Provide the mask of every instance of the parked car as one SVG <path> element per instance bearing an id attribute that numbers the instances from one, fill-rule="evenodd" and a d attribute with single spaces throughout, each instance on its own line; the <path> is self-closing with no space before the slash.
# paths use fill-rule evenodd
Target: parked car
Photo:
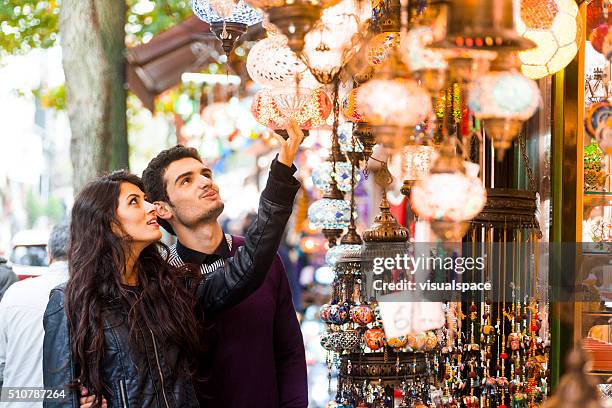
<path id="1" fill-rule="evenodd" d="M 14 272 L 20 280 L 41 275 L 46 269 L 48 265 L 47 246 L 49 235 L 49 231 L 39 230 L 23 230 L 14 235 L 12 242 L 12 248 L 9 260 Z"/>

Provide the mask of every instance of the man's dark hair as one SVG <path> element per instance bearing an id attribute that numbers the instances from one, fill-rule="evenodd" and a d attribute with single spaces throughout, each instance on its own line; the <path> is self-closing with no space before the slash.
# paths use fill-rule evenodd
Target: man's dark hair
<path id="1" fill-rule="evenodd" d="M 149 202 L 162 201 L 172 205 L 167 193 L 166 185 L 164 181 L 164 175 L 166 170 L 171 163 L 186 158 L 192 158 L 202 162 L 200 155 L 195 148 L 186 147 L 181 145 L 177 145 L 173 147 L 162 151 L 154 158 L 150 161 L 147 167 L 143 172 L 142 179 L 144 186 L 144 191 Z M 162 219 L 158 219 L 159 224 L 175 236 L 175 232 L 167 221 Z"/>

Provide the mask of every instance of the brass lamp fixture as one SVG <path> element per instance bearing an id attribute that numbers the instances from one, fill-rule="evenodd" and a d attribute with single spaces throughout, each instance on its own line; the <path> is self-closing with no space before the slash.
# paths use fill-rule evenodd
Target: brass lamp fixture
<path id="1" fill-rule="evenodd" d="M 314 1 L 300 0 L 295 1 L 287 0 L 245 0 L 254 7 L 262 9 L 267 13 L 269 22 L 275 25 L 281 33 L 287 36 L 289 48 L 299 54 L 304 48 L 306 34 L 312 29 L 320 18 L 322 14 L 323 9 L 338 3 L 340 0 L 312 0 Z"/>
<path id="2" fill-rule="evenodd" d="M 516 51 L 530 49 L 536 46 L 534 42 L 519 35 L 515 30 L 513 0 L 450 0 L 447 21 L 447 31 L 444 39 L 434 42 L 430 47 L 444 49 L 448 60 L 451 79 L 461 83 L 468 83 L 487 72 L 489 63 L 496 57 L 496 53 L 500 51 Z"/>

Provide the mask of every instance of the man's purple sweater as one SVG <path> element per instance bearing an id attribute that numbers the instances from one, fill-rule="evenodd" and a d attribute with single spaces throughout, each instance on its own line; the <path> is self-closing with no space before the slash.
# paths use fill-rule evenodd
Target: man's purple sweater
<path id="1" fill-rule="evenodd" d="M 208 396 L 199 400 L 202 407 L 228 408 L 306 408 L 308 404 L 306 363 L 303 340 L 292 301 L 291 293 L 285 269 L 278 254 L 262 286 L 241 303 L 223 312 L 207 323 L 206 340 L 209 350 L 205 371 L 209 378 L 204 385 L 195 382 L 196 393 Z M 234 255 L 236 249 L 244 244 L 244 237 L 232 236 L 223 240 L 214 254 L 206 254 L 187 248 L 179 242 L 172 250 L 174 256 L 178 256 L 182 262 L 200 265 L 204 273 L 208 270 L 214 270 L 219 262 Z"/>

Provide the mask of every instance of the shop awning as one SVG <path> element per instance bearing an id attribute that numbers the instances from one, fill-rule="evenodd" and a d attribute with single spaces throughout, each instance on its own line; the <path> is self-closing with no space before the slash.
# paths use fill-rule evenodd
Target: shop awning
<path id="1" fill-rule="evenodd" d="M 184 72 L 197 71 L 215 60 L 221 51 L 220 43 L 210 31 L 208 24 L 193 16 L 152 38 L 148 43 L 127 49 L 127 73 L 129 89 L 141 100 L 146 108 L 154 112 L 154 98 L 163 92 L 181 83 L 181 76 Z M 263 30 L 260 24 L 251 27 L 239 41 L 255 39 L 262 35 Z"/>

